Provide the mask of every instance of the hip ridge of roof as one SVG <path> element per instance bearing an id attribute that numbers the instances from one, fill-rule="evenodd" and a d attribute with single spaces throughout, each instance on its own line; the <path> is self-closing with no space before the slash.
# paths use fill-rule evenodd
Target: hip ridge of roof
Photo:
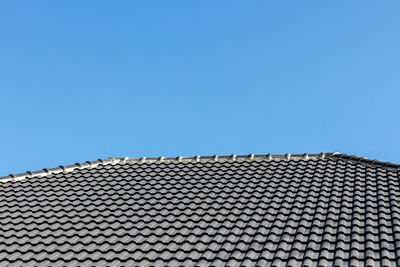
<path id="1" fill-rule="evenodd" d="M 263 154 L 235 155 L 237 154 L 228 155 L 200 156 L 184 157 L 180 156 L 176 157 L 143 157 L 139 158 L 117 157 L 110 157 L 106 159 L 100 159 L 93 161 L 87 161 L 83 163 L 76 163 L 72 165 L 55 167 L 50 169 L 45 168 L 41 170 L 32 172 L 28 171 L 24 173 L 16 174 L 11 174 L 6 176 L 0 177 L 0 182 L 15 181 L 36 177 L 42 177 L 54 174 L 63 173 L 67 173 L 79 169 L 96 168 L 97 166 L 133 163 L 164 163 L 173 162 L 177 163 L 182 162 L 229 162 L 258 161 L 268 161 L 291 160 L 318 160 L 330 158 L 366 164 L 370 166 L 381 167 L 400 170 L 400 165 L 389 162 L 384 162 L 377 160 L 372 160 L 365 157 L 360 157 L 337 152 L 329 153 L 310 154 L 306 153 L 302 154 Z"/>

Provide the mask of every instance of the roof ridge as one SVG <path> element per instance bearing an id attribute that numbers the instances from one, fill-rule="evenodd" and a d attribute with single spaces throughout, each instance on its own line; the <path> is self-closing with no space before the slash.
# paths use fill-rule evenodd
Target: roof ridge
<path id="1" fill-rule="evenodd" d="M 175 162 L 187 162 L 228 161 L 265 160 L 269 161 L 284 160 L 299 160 L 320 159 L 333 158 L 352 161 L 355 162 L 359 162 L 373 166 L 389 167 L 390 168 L 400 169 L 400 165 L 389 162 L 384 162 L 377 160 L 371 160 L 364 157 L 360 157 L 337 152 L 329 153 L 310 154 L 306 153 L 302 154 L 292 154 L 288 153 L 284 154 L 263 154 L 235 155 L 237 154 L 218 156 L 220 155 L 208 156 L 198 156 L 184 157 L 180 156 L 174 157 L 142 157 L 138 158 L 118 157 L 110 157 L 106 159 L 99 159 L 95 161 L 87 161 L 83 163 L 77 163 L 65 166 L 61 165 L 57 167 L 49 169 L 45 168 L 41 170 L 32 172 L 28 171 L 24 173 L 12 174 L 0 177 L 0 182 L 16 181 L 28 178 L 41 177 L 48 175 L 62 173 L 67 173 L 79 169 L 94 168 L 100 165 L 119 164 L 132 163 Z"/>
<path id="2" fill-rule="evenodd" d="M 348 160 L 353 162 L 362 163 L 366 164 L 370 166 L 383 167 L 393 168 L 399 170 L 400 170 L 400 164 L 396 164 L 392 162 L 388 161 L 384 162 L 376 159 L 369 159 L 365 157 L 360 157 L 355 155 L 351 155 L 344 153 L 335 152 L 330 155 L 332 156 L 330 157 L 344 160 Z"/>

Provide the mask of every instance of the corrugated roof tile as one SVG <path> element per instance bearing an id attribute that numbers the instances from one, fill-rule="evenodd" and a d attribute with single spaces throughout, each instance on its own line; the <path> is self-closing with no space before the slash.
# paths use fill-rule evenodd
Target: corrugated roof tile
<path id="1" fill-rule="evenodd" d="M 0 232 L 0 265 L 98 265 L 123 266 L 130 265 L 153 266 L 221 266 L 266 266 L 299 266 L 363 265 L 365 260 L 367 264 L 387 266 L 398 264 L 400 259 L 400 190 L 398 165 L 333 153 L 321 155 L 259 155 L 182 158 L 146 158 L 138 159 L 116 158 L 0 178 L 0 217 L 2 221 Z"/>

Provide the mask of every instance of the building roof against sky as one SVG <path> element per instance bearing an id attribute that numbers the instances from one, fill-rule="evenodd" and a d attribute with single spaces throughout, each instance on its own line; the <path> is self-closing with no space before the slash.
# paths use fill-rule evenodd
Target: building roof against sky
<path id="1" fill-rule="evenodd" d="M 336 153 L 296 155 L 264 155 L 157 158 L 112 158 L 15 175 L 0 177 L 0 214 L 1 218 L 0 239 L 0 264 L 31 265 L 74 265 L 209 266 L 301 265 L 307 266 L 356 265 L 400 265 L 400 165 Z"/>

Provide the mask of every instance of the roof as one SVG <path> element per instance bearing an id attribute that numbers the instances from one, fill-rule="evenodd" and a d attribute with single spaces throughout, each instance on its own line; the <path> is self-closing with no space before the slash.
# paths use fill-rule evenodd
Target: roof
<path id="1" fill-rule="evenodd" d="M 89 265 L 140 266 L 213 266 L 298 265 L 310 266 L 353 265 L 400 265 L 400 165 L 336 153 L 296 155 L 262 155 L 159 158 L 114 158 L 1 177 L 0 190 L 0 265 L 7 264 L 41 266 Z"/>

